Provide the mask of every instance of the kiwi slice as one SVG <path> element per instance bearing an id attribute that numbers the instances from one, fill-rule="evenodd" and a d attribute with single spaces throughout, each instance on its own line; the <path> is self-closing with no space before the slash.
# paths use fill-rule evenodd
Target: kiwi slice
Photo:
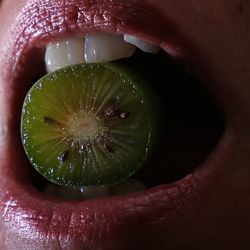
<path id="1" fill-rule="evenodd" d="M 105 64 L 83 64 L 71 66 L 51 73 L 38 80 L 28 92 L 24 101 L 21 120 L 21 134 L 23 143 L 27 156 L 37 171 L 52 182 L 61 185 L 85 186 L 98 185 L 111 185 L 119 182 L 129 177 L 139 170 L 150 156 L 155 128 L 155 121 L 152 110 L 150 92 L 144 79 L 127 69 L 117 65 L 109 63 Z"/>

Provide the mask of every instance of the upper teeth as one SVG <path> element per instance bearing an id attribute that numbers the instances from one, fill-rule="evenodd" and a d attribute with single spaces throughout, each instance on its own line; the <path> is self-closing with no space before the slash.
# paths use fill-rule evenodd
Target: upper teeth
<path id="1" fill-rule="evenodd" d="M 134 36 L 128 35 L 126 34 L 122 35 L 103 33 L 97 33 L 95 34 L 90 34 L 83 38 L 74 38 L 58 42 L 51 43 L 47 45 L 45 56 L 46 69 L 49 72 L 68 66 L 79 63 L 97 63 L 111 61 L 118 59 L 123 58 L 129 57 L 133 55 L 137 47 L 145 52 L 150 53 L 157 53 L 161 47 L 152 45 Z"/>
<path id="2" fill-rule="evenodd" d="M 84 59 L 82 51 L 83 51 L 84 39 L 76 38 L 72 39 L 71 39 L 58 42 L 52 43 L 49 44 L 46 49 L 45 58 L 46 68 L 48 72 L 54 71 L 61 68 L 75 64 L 81 63 L 84 62 Z"/>
<path id="3" fill-rule="evenodd" d="M 129 57 L 133 55 L 135 51 L 135 46 L 124 41 L 122 36 L 118 35 L 104 34 L 91 34 L 93 35 L 88 35 L 86 36 L 84 52 L 85 59 L 87 63 L 92 63 L 110 61 L 118 59 L 123 58 Z"/>
<path id="4" fill-rule="evenodd" d="M 129 43 L 133 44 L 139 48 L 143 51 L 148 53 L 152 53 L 155 54 L 159 52 L 160 51 L 160 47 L 159 46 L 155 46 L 136 37 L 131 35 L 125 34 L 124 35 L 124 40 Z"/>

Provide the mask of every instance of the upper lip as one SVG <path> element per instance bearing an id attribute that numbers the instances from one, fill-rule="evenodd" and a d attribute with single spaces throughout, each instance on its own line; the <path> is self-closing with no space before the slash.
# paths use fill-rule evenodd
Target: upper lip
<path id="1" fill-rule="evenodd" d="M 6 103 L 0 112 L 7 117 L 1 120 L 2 126 L 8 125 L 8 135 L 4 138 L 5 146 L 1 153 L 0 160 L 5 163 L 0 165 L 0 169 L 4 180 L 0 183 L 1 199 L 1 225 L 18 238 L 34 239 L 49 242 L 56 245 L 66 240 L 72 247 L 80 245 L 91 248 L 101 246 L 110 250 L 114 245 L 125 241 L 132 241 L 136 239 L 136 233 L 150 234 L 156 241 L 162 237 L 161 229 L 170 230 L 173 223 L 179 221 L 178 214 L 190 212 L 190 207 L 200 202 L 202 198 L 202 190 L 207 189 L 214 180 L 222 161 L 226 161 L 231 147 L 231 143 L 228 128 L 223 138 L 212 155 L 207 162 L 193 173 L 178 182 L 168 185 L 164 185 L 138 193 L 120 197 L 112 197 L 81 202 L 60 201 L 47 198 L 36 190 L 29 184 L 25 174 L 20 174 L 20 165 L 25 169 L 25 164 L 21 164 L 18 159 L 22 159 L 22 151 L 18 132 L 19 110 L 22 99 L 14 99 L 18 96 L 17 91 L 27 78 L 25 72 L 34 48 L 42 47 L 49 41 L 73 34 L 80 36 L 90 32 L 102 31 L 134 34 L 154 43 L 159 44 L 175 56 L 182 56 L 189 53 L 185 44 L 173 31 L 171 24 L 162 18 L 153 10 L 153 6 L 146 6 L 139 1 L 91 1 L 87 4 L 79 0 L 60 4 L 64 1 L 42 1 L 36 2 L 32 1 L 24 7 L 14 30 L 14 35 L 7 58 L 7 69 L 4 76 L 6 82 L 3 88 L 10 91 L 4 98 Z M 146 250 L 150 248 L 150 240 L 145 237 L 144 242 Z M 16 143 L 17 148 L 10 150 L 10 144 Z M 216 155 L 219 151 L 221 156 L 219 165 Z M 133 246 L 128 242 L 126 246 Z"/>

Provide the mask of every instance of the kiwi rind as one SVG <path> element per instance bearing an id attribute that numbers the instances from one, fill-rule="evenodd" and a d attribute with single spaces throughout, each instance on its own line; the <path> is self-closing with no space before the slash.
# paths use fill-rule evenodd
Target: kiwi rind
<path id="1" fill-rule="evenodd" d="M 74 65 L 51 73 L 43 77 L 35 83 L 27 94 L 23 104 L 21 123 L 21 135 L 25 151 L 32 164 L 39 173 L 52 182 L 60 185 L 81 186 L 108 185 L 113 185 L 130 177 L 142 167 L 150 156 L 156 137 L 156 126 L 155 97 L 147 82 L 143 77 L 132 70 L 119 64 L 109 63 L 104 64 L 84 64 Z M 88 98 L 93 98 L 89 92 L 105 91 L 98 89 L 98 81 L 104 81 L 102 88 L 107 85 L 112 89 L 113 85 L 117 85 L 118 93 L 121 91 L 119 104 L 122 108 L 119 112 L 127 113 L 125 119 L 116 115 L 113 121 L 114 125 L 110 122 L 111 126 L 121 126 L 122 129 L 128 129 L 131 121 L 131 125 L 138 116 L 137 126 L 133 135 L 119 135 L 113 139 L 124 141 L 125 146 L 121 146 L 121 151 L 116 144 L 104 143 L 102 147 L 91 144 L 82 146 L 75 140 L 71 140 L 68 136 L 67 128 L 74 112 L 79 112 L 79 102 L 74 100 L 77 94 L 84 99 L 87 105 Z M 106 134 L 109 130 L 104 128 L 103 132 L 107 141 L 110 135 Z M 108 107 L 110 102 L 118 96 L 114 96 L 104 104 Z M 85 162 L 93 160 L 92 165 Z M 103 143 L 100 136 L 98 143 Z M 105 116 L 102 121 L 109 118 Z M 107 94 L 109 90 L 107 86 Z"/>

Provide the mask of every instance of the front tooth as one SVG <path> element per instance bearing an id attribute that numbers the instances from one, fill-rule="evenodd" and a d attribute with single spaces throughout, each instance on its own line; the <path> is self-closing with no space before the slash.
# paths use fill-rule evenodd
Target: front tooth
<path id="1" fill-rule="evenodd" d="M 131 35 L 125 34 L 124 35 L 124 39 L 125 41 L 134 45 L 143 51 L 149 53 L 156 54 L 160 51 L 160 47 L 158 46 L 153 45 L 145 41 L 144 41 L 137 37 Z"/>
<path id="2" fill-rule="evenodd" d="M 84 38 L 73 38 L 71 39 L 62 41 L 48 44 L 47 48 L 46 46 L 45 60 L 47 71 L 47 72 L 51 72 L 64 67 L 84 62 L 83 52 L 84 44 Z"/>
<path id="3" fill-rule="evenodd" d="M 98 33 L 96 34 L 90 34 L 86 36 L 85 41 L 85 47 L 84 51 L 85 55 L 85 61 L 88 63 L 92 63 L 112 61 L 117 59 L 129 57 L 133 55 L 136 49 L 136 47 L 124 41 L 123 37 L 124 36 L 115 34 Z"/>
<path id="4" fill-rule="evenodd" d="M 133 178 L 129 179 L 128 179 L 120 183 L 113 187 L 112 188 L 112 195 L 122 195 L 131 193 L 136 192 L 142 191 L 146 189 L 146 186 L 140 181 L 136 179 L 131 179 Z"/>

